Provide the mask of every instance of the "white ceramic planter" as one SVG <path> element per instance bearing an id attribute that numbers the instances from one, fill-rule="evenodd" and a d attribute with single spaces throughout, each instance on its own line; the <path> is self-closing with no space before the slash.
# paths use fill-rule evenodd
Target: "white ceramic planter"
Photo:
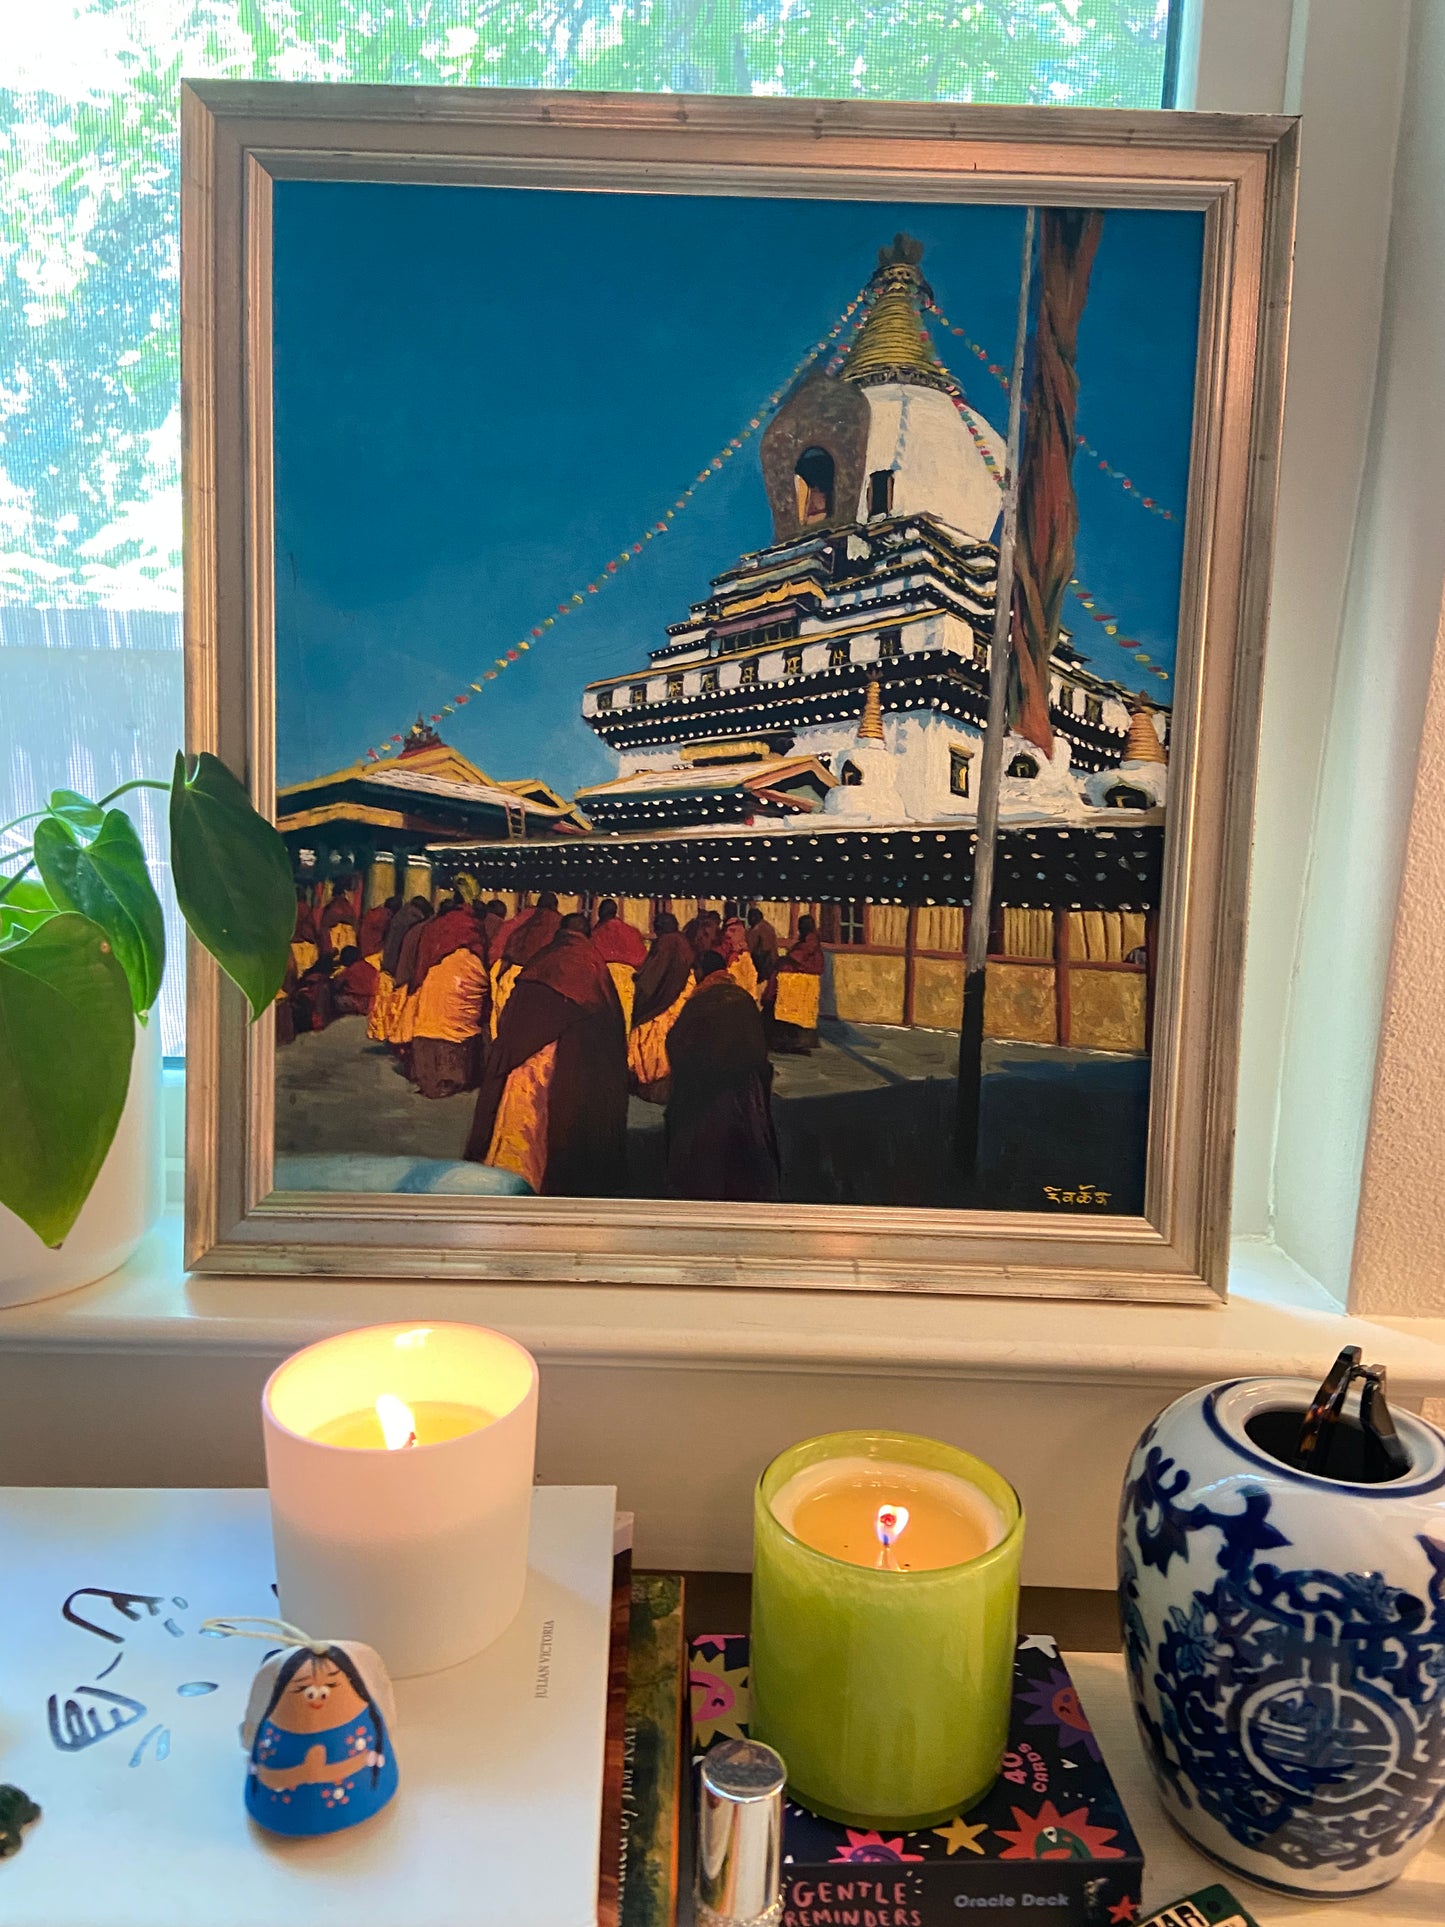
<path id="1" fill-rule="evenodd" d="M 24 1222 L 0 1205 L 0 1307 L 37 1301 L 95 1281 L 121 1266 L 160 1216 L 164 1193 L 160 1023 L 155 1011 L 146 1026 L 138 1025 L 128 1094 L 115 1139 L 71 1233 L 57 1250 L 48 1248 Z"/>
<path id="2" fill-rule="evenodd" d="M 1261 1441 L 1293 1439 L 1315 1388 L 1304 1380 L 1252 1378 L 1192 1392 L 1166 1409 L 1144 1433 L 1130 1463 L 1119 1516 L 1120 1601 L 1135 1713 L 1161 1799 L 1173 1821 L 1211 1856 L 1253 1880 L 1301 1894 L 1348 1896 L 1381 1886 L 1400 1873 L 1445 1809 L 1445 1436 L 1408 1412 L 1394 1415 L 1411 1470 L 1389 1483 L 1352 1483 L 1303 1472 L 1272 1456 Z"/>

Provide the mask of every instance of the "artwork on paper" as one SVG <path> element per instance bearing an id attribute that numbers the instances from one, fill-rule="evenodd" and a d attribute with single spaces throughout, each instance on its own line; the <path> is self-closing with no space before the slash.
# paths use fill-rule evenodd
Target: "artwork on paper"
<path id="1" fill-rule="evenodd" d="M 292 966 L 276 1012 L 276 1187 L 285 1189 L 954 1207 L 1116 1215 L 1143 1211 L 1161 894 L 1175 767 L 1172 725 L 1205 218 L 1189 210 L 1039 209 L 1028 254 L 1019 207 L 277 181 L 274 209 L 277 818 L 296 867 Z M 981 1045 L 964 1020 L 968 934 L 986 919 Z M 1022 292 L 1016 536 L 1007 540 L 1008 438 Z M 986 754 L 993 651 L 1006 650 L 1006 704 Z M 1011 622 L 995 610 L 1001 553 L 1012 569 Z M 978 830 L 997 804 L 986 902 Z"/>

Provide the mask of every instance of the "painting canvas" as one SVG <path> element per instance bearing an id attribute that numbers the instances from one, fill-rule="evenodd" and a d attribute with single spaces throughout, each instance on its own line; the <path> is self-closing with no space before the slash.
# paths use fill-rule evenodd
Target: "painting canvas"
<path id="1" fill-rule="evenodd" d="M 1201 198 L 1068 194 L 747 191 L 703 179 L 614 191 L 558 180 L 328 177 L 314 167 L 269 182 L 266 336 L 273 810 L 293 861 L 297 912 L 290 966 L 267 1039 L 270 1196 L 445 1198 L 519 1222 L 538 1200 L 752 1213 L 783 1207 L 937 1214 L 938 1222 L 1138 1222 L 1159 1192 L 1160 1015 L 1178 1005 L 1185 923 L 1169 904 L 1201 779 L 1200 678 L 1200 479 L 1218 426 L 1210 387 L 1211 211 Z"/>

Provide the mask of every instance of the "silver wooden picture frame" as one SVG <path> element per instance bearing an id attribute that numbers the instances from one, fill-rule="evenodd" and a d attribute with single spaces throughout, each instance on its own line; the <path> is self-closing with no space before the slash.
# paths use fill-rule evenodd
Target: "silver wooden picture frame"
<path id="1" fill-rule="evenodd" d="M 494 899 L 519 917 L 548 891 L 581 935 L 609 895 L 650 936 L 663 904 L 698 901 L 698 984 L 720 982 L 721 924 L 763 906 L 785 973 L 819 956 L 812 1022 L 896 1084 L 886 1030 L 925 1026 L 961 1083 L 1021 1063 L 1067 1080 L 1071 1116 L 1090 1116 L 1094 1074 L 1141 1090 L 1138 1196 L 1099 1183 L 1084 1152 L 988 1202 L 967 1186 L 934 1202 L 756 1194 L 558 1195 L 539 1180 L 487 1193 L 331 1187 L 277 1148 L 278 1084 L 281 1008 L 250 1027 L 241 995 L 193 943 L 188 958 L 186 1260 L 203 1272 L 998 1294 L 1212 1304 L 1224 1293 L 1251 816 L 1281 417 L 1297 157 L 1290 118 L 567 93 L 201 82 L 183 88 L 182 312 L 188 748 L 221 756 L 288 837 L 302 898 L 356 879 L 358 913 L 427 874 L 439 908 Z M 878 206 L 880 210 L 1006 210 L 1028 236 L 1017 339 L 982 346 L 957 311 L 965 276 L 890 227 L 855 308 L 693 483 L 748 459 L 758 465 L 774 518 L 739 564 L 724 545 L 689 617 L 618 649 L 566 696 L 619 767 L 584 785 L 508 771 L 497 830 L 466 814 L 451 762 L 432 784 L 461 814 L 437 822 L 382 807 L 409 754 L 470 730 L 526 648 L 550 649 L 593 583 L 549 602 L 546 623 L 486 643 L 450 701 L 418 715 L 400 684 L 345 770 L 279 768 L 289 695 L 278 679 L 276 264 L 277 203 L 296 182 L 592 197 L 691 197 L 703 216 L 718 203 Z M 1041 302 L 1067 311 L 1069 260 L 1090 215 L 1191 214 L 1198 224 L 1198 290 L 1177 498 L 1162 509 L 1068 400 L 1068 315 L 1043 350 Z M 1166 653 L 1130 645 L 1127 585 L 1093 586 L 1067 566 L 1071 459 L 1136 514 L 1141 546 L 1162 514 L 1179 549 Z M 899 384 L 917 422 L 946 402 L 999 491 L 999 524 L 957 532 L 868 441 Z M 925 540 L 980 596 L 906 612 L 837 653 L 838 614 L 869 594 L 852 577 Z M 902 755 L 925 722 L 943 743 L 940 813 L 911 800 L 890 819 L 885 747 Z M 1099 840 L 1155 853 L 1148 883 L 1099 897 L 1073 864 Z M 1054 383 L 1067 432 L 1048 479 L 1029 481 L 1029 435 Z M 1030 748 L 1022 622 L 1047 624 L 1035 692 L 1052 750 Z M 718 882 L 744 832 L 779 870 Z M 844 883 L 798 880 L 803 834 L 840 868 Z M 925 834 L 942 848 L 927 884 L 907 866 Z M 801 598 L 765 565 L 781 554 L 812 584 Z M 779 258 L 748 263 L 760 290 L 785 271 Z M 1063 548 L 1042 562 L 1041 501 Z M 993 379 L 988 421 L 971 377 Z M 677 796 L 707 797 L 689 819 Z"/>

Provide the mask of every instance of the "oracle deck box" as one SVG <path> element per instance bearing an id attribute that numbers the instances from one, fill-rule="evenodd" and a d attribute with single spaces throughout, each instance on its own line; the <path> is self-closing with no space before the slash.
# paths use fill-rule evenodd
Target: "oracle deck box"
<path id="1" fill-rule="evenodd" d="M 1019 1640 L 1009 1740 L 999 1781 L 984 1799 L 943 1826 L 915 1831 L 861 1830 L 819 1818 L 789 1799 L 784 1824 L 784 1927 L 1009 1927 L 1126 1927 L 1138 1919 L 1144 1858 L 1052 1637 L 1033 1633 Z M 717 1741 L 745 1733 L 748 1715 L 748 1639 L 740 1634 L 697 1638 L 690 1649 L 694 1752 L 698 1758 Z"/>

